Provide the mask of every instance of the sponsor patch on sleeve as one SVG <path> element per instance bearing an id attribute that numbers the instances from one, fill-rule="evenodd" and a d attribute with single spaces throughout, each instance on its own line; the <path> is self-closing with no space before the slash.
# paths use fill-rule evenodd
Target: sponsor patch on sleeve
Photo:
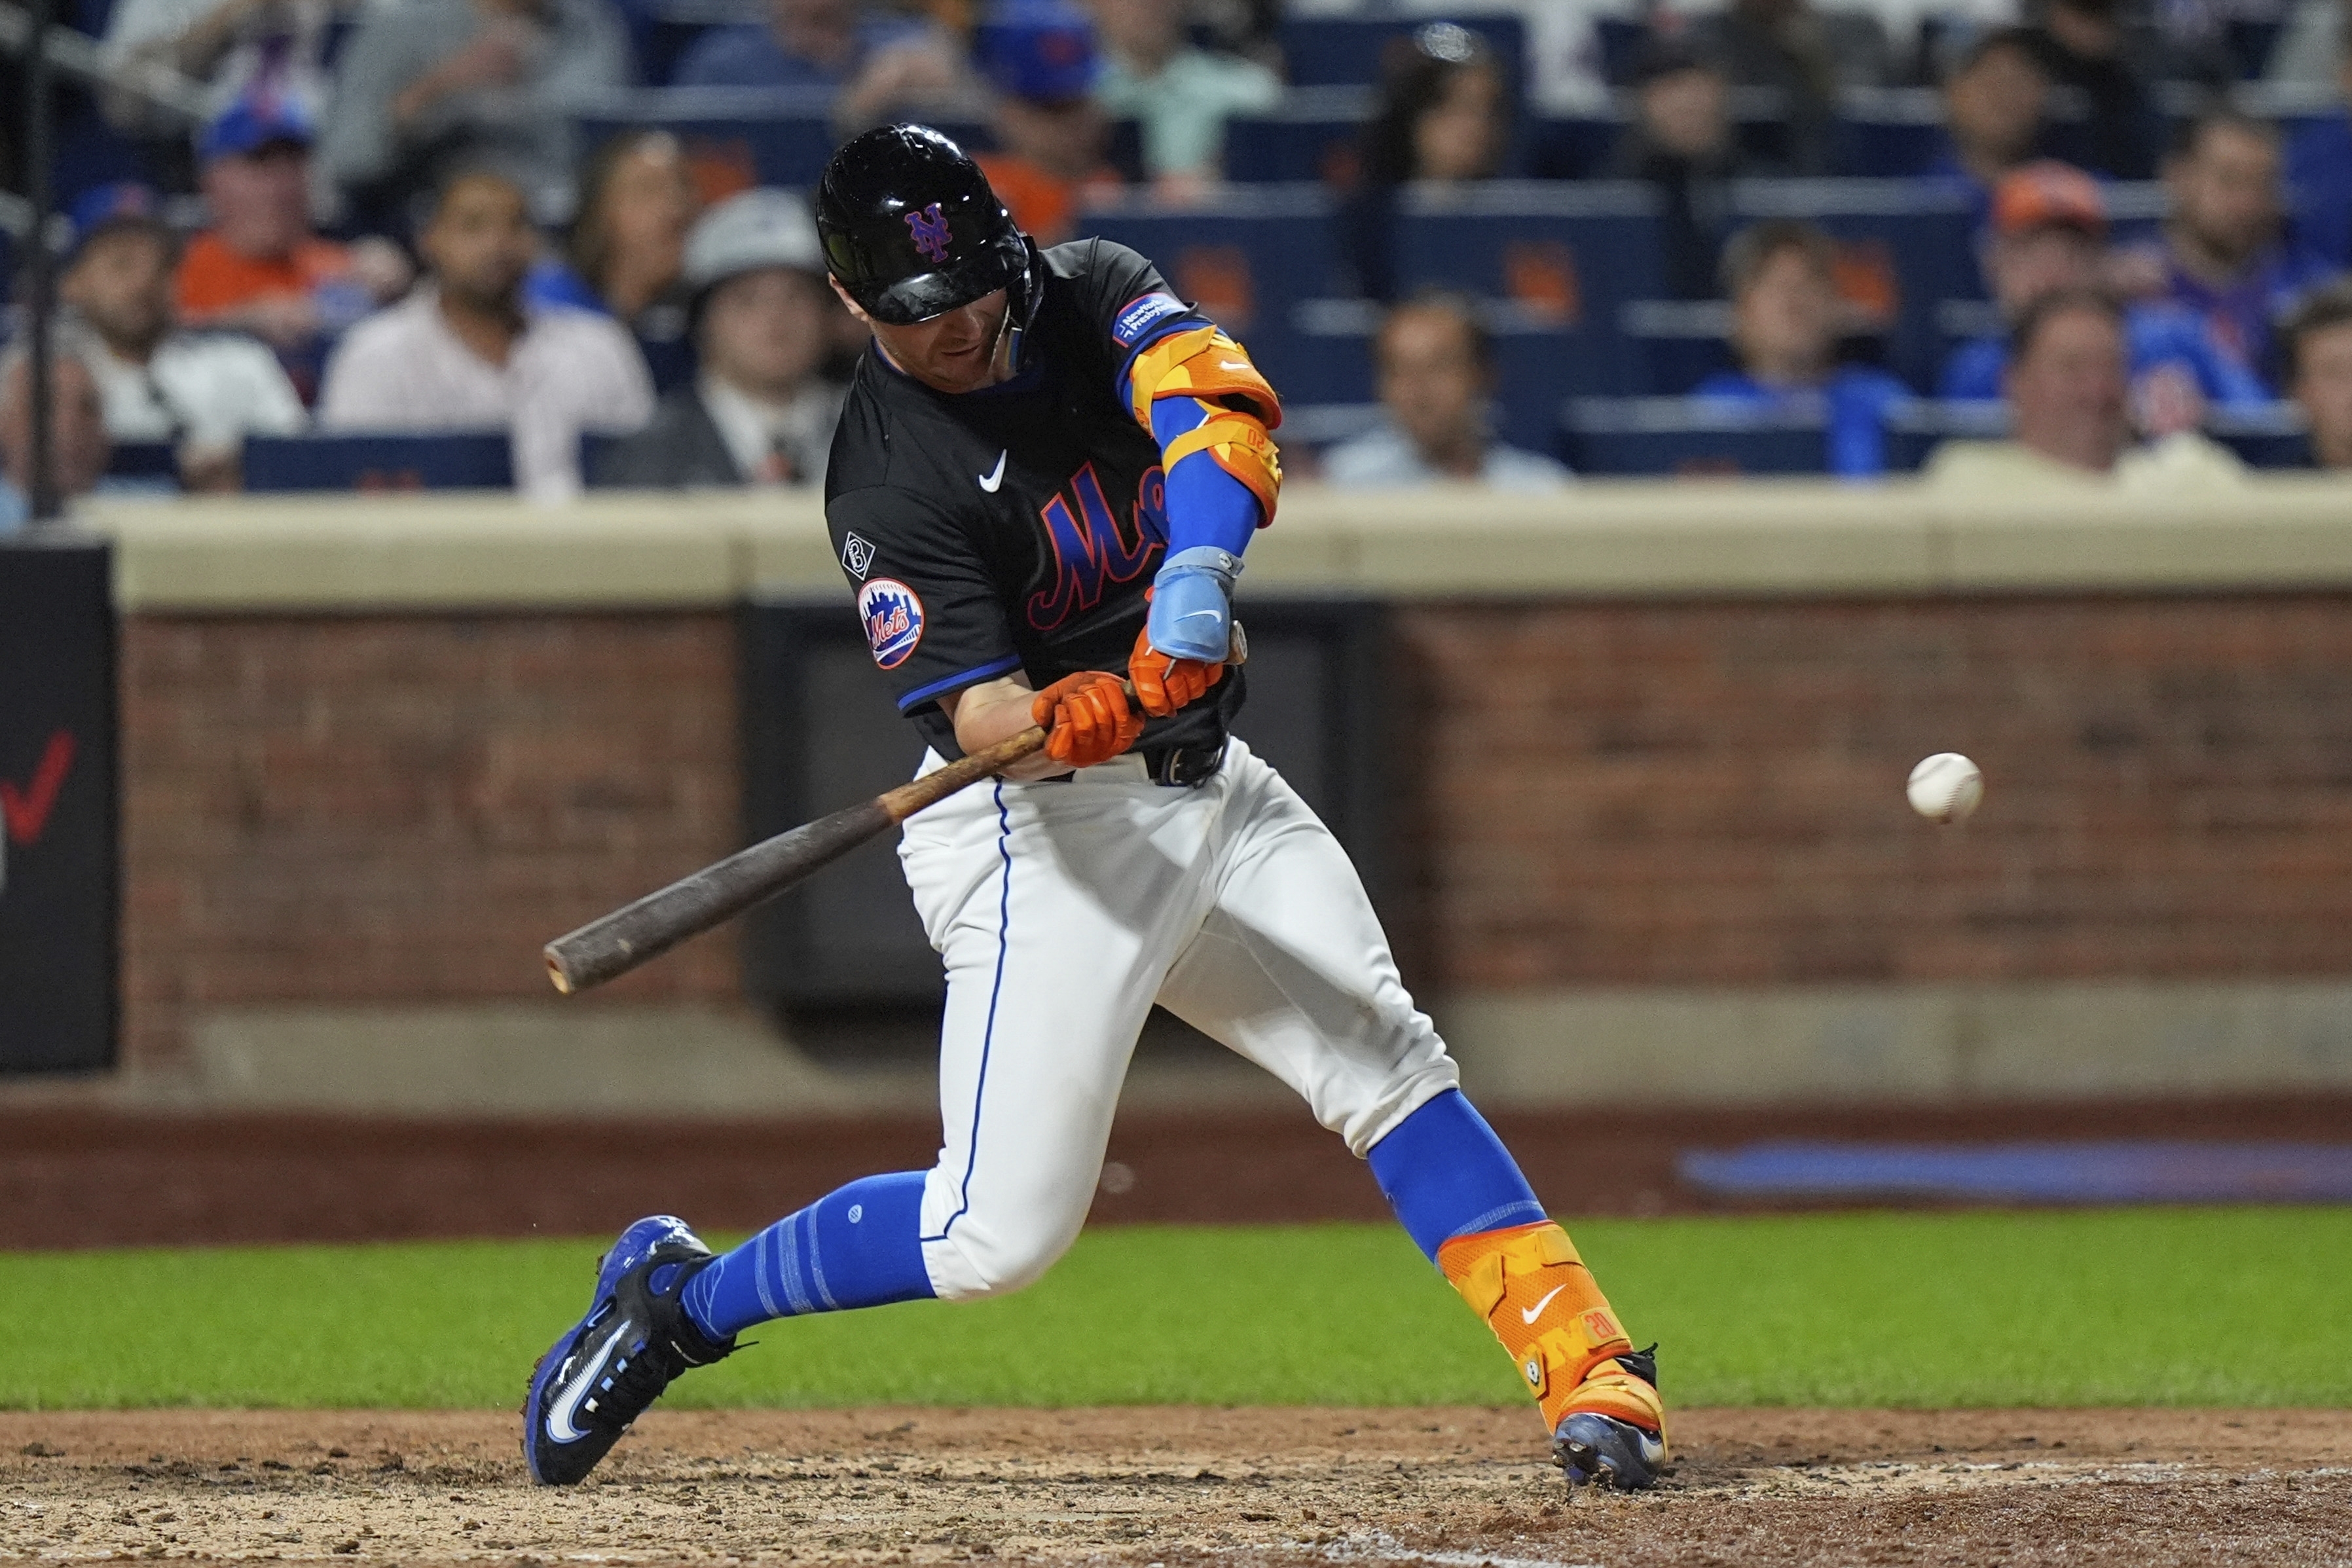
<path id="1" fill-rule="evenodd" d="M 1111 335 L 1121 348 L 1133 349 L 1153 325 L 1171 316 L 1184 313 L 1187 308 L 1180 300 L 1164 291 L 1156 291 L 1138 298 L 1124 307 L 1114 319 Z"/>
<path id="2" fill-rule="evenodd" d="M 893 669 L 910 657 L 921 641 L 925 622 L 924 607 L 918 594 L 908 585 L 893 579 L 877 578 L 865 583 L 857 594 L 857 608 L 876 664 L 884 670 Z"/>

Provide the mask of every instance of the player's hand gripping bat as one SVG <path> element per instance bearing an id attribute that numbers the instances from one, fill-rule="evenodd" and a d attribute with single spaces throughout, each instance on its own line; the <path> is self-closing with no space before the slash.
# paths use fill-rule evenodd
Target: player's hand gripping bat
<path id="1" fill-rule="evenodd" d="M 761 841 L 612 912 L 546 945 L 543 952 L 551 980 L 559 993 L 574 994 L 627 972 L 678 945 L 779 894 L 822 868 L 940 800 L 1045 748 L 1046 729 L 1034 727 L 876 797 Z M 1247 659 L 1247 641 L 1238 622 L 1233 624 L 1228 664 L 1242 665 Z"/>

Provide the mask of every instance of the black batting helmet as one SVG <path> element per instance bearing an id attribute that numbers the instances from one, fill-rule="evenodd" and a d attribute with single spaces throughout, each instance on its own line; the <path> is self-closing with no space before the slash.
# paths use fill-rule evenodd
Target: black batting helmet
<path id="1" fill-rule="evenodd" d="M 1022 279 L 1028 267 L 1029 246 L 978 165 L 954 141 L 929 127 L 894 124 L 866 131 L 843 145 L 829 162 L 817 189 L 815 217 L 828 271 L 871 317 L 887 324 L 904 325 L 938 316 Z"/>

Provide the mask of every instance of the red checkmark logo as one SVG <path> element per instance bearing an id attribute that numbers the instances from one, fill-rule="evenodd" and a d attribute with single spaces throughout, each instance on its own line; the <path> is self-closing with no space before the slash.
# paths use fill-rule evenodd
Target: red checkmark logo
<path id="1" fill-rule="evenodd" d="M 20 792 L 13 780 L 0 779 L 0 817 L 5 817 L 7 836 L 17 846 L 29 846 L 39 841 L 71 765 L 76 748 L 72 734 L 61 729 L 51 736 L 28 786 Z"/>

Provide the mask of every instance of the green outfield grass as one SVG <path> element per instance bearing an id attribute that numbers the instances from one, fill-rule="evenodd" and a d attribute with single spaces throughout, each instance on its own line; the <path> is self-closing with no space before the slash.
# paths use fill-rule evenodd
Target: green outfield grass
<path id="1" fill-rule="evenodd" d="M 2352 1405 L 2352 1208 L 2030 1213 L 1587 1221 L 1570 1228 L 1635 1334 L 1660 1339 L 1665 1391 L 1677 1404 L 1963 1405 Z M 1393 1227 L 1123 1228 L 1090 1233 L 1045 1282 L 1013 1298 L 952 1307 L 929 1302 L 765 1326 L 757 1347 L 677 1385 L 677 1405 L 1242 1403 L 1508 1403 L 1520 1397 L 1510 1367 L 1480 1325 Z M 576 1241 L 0 1254 L 0 1291 L 15 1327 L 0 1367 L 0 1406 L 494 1406 L 515 1403 L 532 1359 L 579 1310 L 600 1242 Z"/>

